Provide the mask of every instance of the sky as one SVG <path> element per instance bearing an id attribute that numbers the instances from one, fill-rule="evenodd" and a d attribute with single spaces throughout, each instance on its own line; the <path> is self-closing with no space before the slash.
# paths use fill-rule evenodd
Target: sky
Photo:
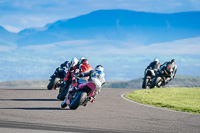
<path id="1" fill-rule="evenodd" d="M 200 11 L 200 0 L 0 0 L 0 26 L 4 27 L 7 30 L 11 32 L 18 32 L 26 28 L 40 27 L 44 27 L 46 24 L 55 22 L 58 20 L 73 18 L 82 15 L 98 10 L 111 9 L 122 9 L 136 11 L 150 12 L 159 13 L 174 13 L 179 12 L 196 11 Z"/>

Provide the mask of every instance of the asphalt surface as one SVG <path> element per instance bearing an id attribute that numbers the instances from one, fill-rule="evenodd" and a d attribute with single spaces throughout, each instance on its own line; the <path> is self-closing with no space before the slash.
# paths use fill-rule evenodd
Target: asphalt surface
<path id="1" fill-rule="evenodd" d="M 122 98 L 121 94 L 127 93 L 133 91 L 133 89 L 103 89 L 96 99 L 95 103 L 90 103 L 85 107 L 81 106 L 76 110 L 69 110 L 69 108 L 62 109 L 60 108 L 61 102 L 56 99 L 57 93 L 58 95 L 58 90 L 52 90 L 50 91 L 44 88 L 0 88 L 0 133 L 36 133 L 34 132 L 41 133 L 68 132 L 90 132 L 121 133 L 119 132 L 126 133 L 131 132 L 136 133 L 149 132 L 153 133 L 157 132 L 162 133 L 168 132 L 181 133 L 200 133 L 200 115 L 196 114 L 192 114 L 172 111 L 149 107 L 128 101 Z"/>

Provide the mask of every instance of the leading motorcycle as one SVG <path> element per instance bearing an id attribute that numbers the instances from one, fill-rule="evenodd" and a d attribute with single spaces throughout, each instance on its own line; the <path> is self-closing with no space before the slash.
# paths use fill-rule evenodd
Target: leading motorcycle
<path id="1" fill-rule="evenodd" d="M 69 90 L 65 100 L 62 102 L 61 107 L 64 108 L 68 105 L 69 105 L 69 108 L 73 110 L 77 109 L 80 105 L 86 106 L 89 101 L 92 102 L 93 102 L 94 97 L 100 90 L 101 88 L 102 87 L 98 85 L 97 81 L 94 80 L 96 79 L 93 79 L 90 81 L 83 79 L 78 78 L 80 77 L 75 76 L 73 80 L 77 80 L 79 81 L 79 85 L 78 83 L 74 83 Z"/>

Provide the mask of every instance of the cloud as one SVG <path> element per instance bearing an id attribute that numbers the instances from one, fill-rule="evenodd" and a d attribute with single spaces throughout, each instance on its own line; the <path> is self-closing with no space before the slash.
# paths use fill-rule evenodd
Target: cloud
<path id="1" fill-rule="evenodd" d="M 8 46 L 4 46 L 0 45 L 0 52 L 7 52 L 12 51 L 16 48 Z"/>
<path id="2" fill-rule="evenodd" d="M 146 46 L 140 46 L 133 49 L 132 50 L 133 54 L 134 53 L 142 54 L 145 50 L 145 54 L 152 54 L 169 55 L 188 55 L 186 54 L 195 55 L 200 55 L 200 37 L 195 37 L 197 38 L 191 38 L 179 40 L 173 41 L 172 42 L 160 43 L 153 44 Z"/>
<path id="3" fill-rule="evenodd" d="M 22 29 L 15 27 L 14 27 L 10 25 L 1 25 L 8 31 L 17 33 L 18 32 Z"/>

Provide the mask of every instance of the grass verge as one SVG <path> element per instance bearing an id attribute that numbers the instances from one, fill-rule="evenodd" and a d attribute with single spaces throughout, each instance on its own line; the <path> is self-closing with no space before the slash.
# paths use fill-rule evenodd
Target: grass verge
<path id="1" fill-rule="evenodd" d="M 159 107 L 165 108 L 178 111 L 193 113 L 200 114 L 200 88 L 155 88 L 153 89 L 138 90 L 127 94 L 125 97 L 129 99 L 137 102 L 154 106 Z"/>

